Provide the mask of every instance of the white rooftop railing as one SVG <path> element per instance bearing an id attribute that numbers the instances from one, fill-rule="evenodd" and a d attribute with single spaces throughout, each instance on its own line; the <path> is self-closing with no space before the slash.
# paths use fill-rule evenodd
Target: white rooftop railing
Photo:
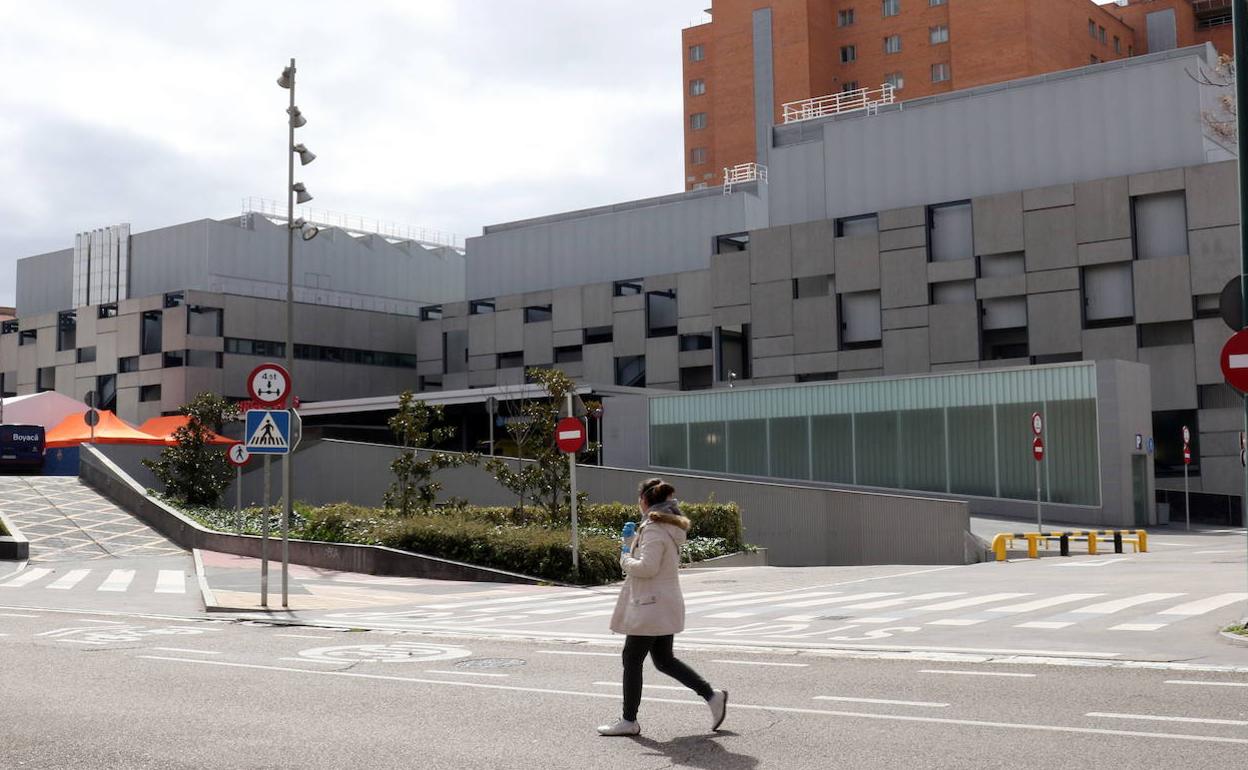
<path id="1" fill-rule="evenodd" d="M 749 162 L 730 167 L 725 167 L 723 175 L 723 187 L 724 195 L 731 195 L 733 185 L 750 182 L 766 183 L 768 179 L 767 167 L 753 162 Z"/>
<path id="2" fill-rule="evenodd" d="M 459 250 L 463 248 L 463 239 L 455 234 L 418 226 L 403 225 L 366 217 L 301 206 L 295 208 L 295 216 L 318 226 L 333 227 L 349 233 L 372 234 L 399 241 L 413 241 L 429 246 L 450 247 Z M 256 197 L 245 197 L 243 201 L 243 218 L 250 214 L 258 214 L 267 218 L 286 221 L 286 204 L 274 200 Z"/>
<path id="3" fill-rule="evenodd" d="M 869 114 L 876 114 L 880 105 L 895 103 L 895 90 L 893 85 L 886 83 L 875 89 L 865 88 L 783 104 L 783 123 L 788 124 L 823 117 L 865 110 Z"/>

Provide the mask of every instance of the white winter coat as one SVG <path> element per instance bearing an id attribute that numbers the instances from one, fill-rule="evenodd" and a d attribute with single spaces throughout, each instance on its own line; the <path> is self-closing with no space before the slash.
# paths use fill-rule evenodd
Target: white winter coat
<path id="1" fill-rule="evenodd" d="M 678 633 L 684 629 L 685 605 L 679 582 L 680 547 L 687 539 L 688 518 L 681 516 L 673 501 L 668 504 L 661 503 L 651 508 L 649 516 L 635 536 L 631 552 L 621 556 L 621 566 L 627 578 L 620 592 L 610 625 L 612 631 L 625 635 L 664 636 Z"/>

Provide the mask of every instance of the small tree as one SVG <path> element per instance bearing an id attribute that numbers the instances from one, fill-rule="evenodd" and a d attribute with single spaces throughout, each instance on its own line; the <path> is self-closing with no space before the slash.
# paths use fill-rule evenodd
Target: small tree
<path id="1" fill-rule="evenodd" d="M 527 442 L 527 452 L 532 462 L 514 470 L 498 457 L 493 459 L 485 466 L 504 487 L 523 496 L 526 491 L 532 493 L 534 503 L 544 509 L 550 522 L 560 521 L 562 512 L 570 509 L 569 482 L 569 469 L 566 455 L 559 450 L 553 437 L 561 408 L 568 394 L 574 392 L 575 382 L 563 372 L 556 369 L 534 368 L 527 372 L 530 379 L 543 387 L 548 398 L 541 400 L 536 399 L 525 402 L 519 419 L 524 421 L 526 434 L 531 440 Z M 577 500 L 588 498 L 584 493 L 580 493 Z"/>
<path id="2" fill-rule="evenodd" d="M 1202 111 L 1202 120 L 1210 131 L 1228 151 L 1238 154 L 1237 106 L 1235 93 L 1236 83 L 1234 58 L 1225 54 L 1221 54 L 1214 65 L 1207 69 L 1202 65 L 1198 74 L 1189 76 L 1203 85 L 1218 89 L 1213 108 Z"/>
<path id="3" fill-rule="evenodd" d="M 387 509 L 396 509 L 404 516 L 429 510 L 435 502 L 442 485 L 431 477 L 438 470 L 459 466 L 473 460 L 472 456 L 433 451 L 423 458 L 419 455 L 418 448 L 435 446 L 454 436 L 454 429 L 439 425 L 443 418 L 442 406 L 431 405 L 417 398 L 408 390 L 400 396 L 398 412 L 388 420 L 388 425 L 404 450 L 389 466 L 396 479 L 384 496 L 384 504 Z"/>
<path id="4" fill-rule="evenodd" d="M 221 495 L 232 481 L 234 473 L 222 448 L 209 443 L 213 433 L 218 433 L 226 421 L 238 419 L 237 407 L 216 394 L 202 393 L 180 409 L 180 413 L 189 418 L 186 425 L 178 428 L 174 435 L 177 444 L 164 449 L 158 459 L 142 461 L 165 485 L 165 494 L 191 505 L 212 507 L 216 505 Z"/>

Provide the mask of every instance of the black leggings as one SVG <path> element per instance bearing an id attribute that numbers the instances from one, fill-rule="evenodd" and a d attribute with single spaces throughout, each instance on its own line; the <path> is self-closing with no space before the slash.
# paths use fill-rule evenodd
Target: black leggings
<path id="1" fill-rule="evenodd" d="M 627 635 L 623 651 L 623 692 L 624 700 L 623 719 L 636 722 L 643 686 L 643 664 L 648 653 L 656 668 L 661 672 L 675 679 L 709 701 L 713 693 L 711 686 L 691 668 L 673 656 L 674 635 L 645 636 Z"/>

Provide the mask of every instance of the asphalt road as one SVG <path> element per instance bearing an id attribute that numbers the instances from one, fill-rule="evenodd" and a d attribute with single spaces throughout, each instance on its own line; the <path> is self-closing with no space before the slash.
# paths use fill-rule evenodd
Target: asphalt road
<path id="1" fill-rule="evenodd" d="M 707 733 L 707 707 L 668 679 L 648 670 L 640 739 L 599 738 L 592 728 L 619 715 L 619 666 L 616 647 L 387 632 L 348 632 L 227 621 L 8 608 L 0 611 L 0 658 L 6 665 L 0 694 L 0 768 L 627 768 L 1120 767 L 1240 766 L 1248 744 L 1248 672 L 986 663 L 935 655 L 878 660 L 847 653 L 752 652 L 728 648 L 684 650 L 680 655 L 731 694 L 729 715 L 720 734 Z"/>

